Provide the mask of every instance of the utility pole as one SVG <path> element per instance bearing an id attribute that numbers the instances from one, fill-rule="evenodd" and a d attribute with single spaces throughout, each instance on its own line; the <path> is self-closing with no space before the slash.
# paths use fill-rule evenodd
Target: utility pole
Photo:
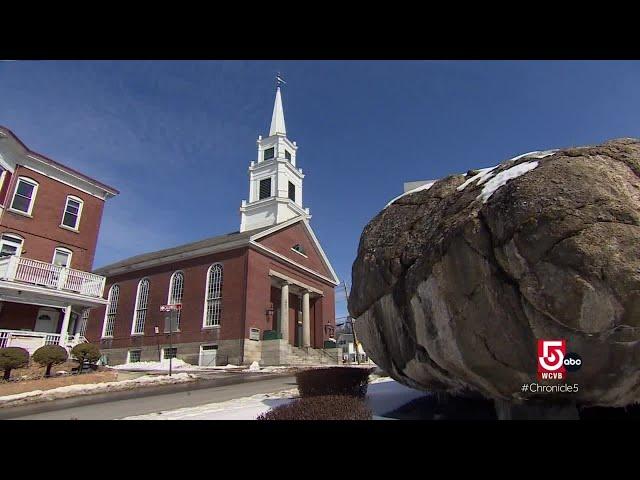
<path id="1" fill-rule="evenodd" d="M 347 304 L 347 322 L 351 324 L 352 332 L 353 337 L 354 341 L 355 354 L 358 365 L 360 365 L 360 363 L 358 345 L 356 333 L 354 325 L 353 320 L 348 311 L 348 294 L 347 289 L 346 282 L 343 282 Z"/>

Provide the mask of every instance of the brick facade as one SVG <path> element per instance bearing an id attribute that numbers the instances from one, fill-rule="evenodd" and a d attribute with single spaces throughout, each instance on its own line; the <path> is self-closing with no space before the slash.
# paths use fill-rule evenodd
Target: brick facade
<path id="1" fill-rule="evenodd" d="M 250 328 L 259 328 L 262 336 L 264 331 L 277 329 L 277 318 L 267 314 L 270 307 L 280 308 L 280 289 L 274 286 L 270 271 L 278 272 L 322 292 L 323 296 L 310 299 L 311 342 L 312 348 L 322 348 L 328 336 L 327 324 L 335 327 L 335 309 L 334 284 L 255 247 L 248 246 L 232 250 L 108 276 L 105 297 L 113 284 L 119 285 L 120 291 L 113 338 L 101 338 L 104 325 L 106 306 L 92 310 L 86 334 L 89 340 L 99 344 L 112 364 L 125 363 L 129 349 L 143 350 L 141 359 L 158 360 L 158 344 L 162 349 L 168 345 L 168 334 L 164 333 L 164 315 L 159 308 L 168 302 L 171 275 L 180 270 L 185 276 L 179 332 L 172 334 L 172 344 L 178 348 L 178 357 L 191 363 L 198 363 L 197 353 L 201 344 L 218 345 L 218 357 L 233 363 L 249 363 L 260 356 L 259 342 L 250 340 Z M 308 258 L 306 267 L 322 266 L 322 276 L 326 271 L 319 254 L 308 238 L 303 226 L 299 228 L 285 228 L 267 237 L 269 247 L 297 261 L 299 255 L 289 249 L 296 243 L 304 243 Z M 222 309 L 219 327 L 203 327 L 207 271 L 214 262 L 223 265 Z M 138 285 L 143 277 L 150 281 L 147 313 L 143 335 L 131 335 Z M 297 340 L 296 324 L 302 307 L 298 296 L 291 292 L 289 300 L 289 328 L 291 345 Z M 160 334 L 155 335 L 154 326 L 160 327 Z"/>
<path id="2" fill-rule="evenodd" d="M 4 211 L 0 219 L 0 233 L 15 233 L 24 238 L 22 256 L 50 263 L 56 247 L 63 247 L 72 251 L 71 268 L 90 272 L 92 268 L 104 204 L 104 200 L 97 198 L 82 191 L 20 165 L 18 165 L 15 171 L 0 189 L 7 189 L 3 205 Z M 11 211 L 10 206 L 20 177 L 26 177 L 38 182 L 38 188 L 31 216 Z M 83 202 L 82 212 L 77 232 L 62 228 L 61 224 L 68 194 L 80 198 Z"/>

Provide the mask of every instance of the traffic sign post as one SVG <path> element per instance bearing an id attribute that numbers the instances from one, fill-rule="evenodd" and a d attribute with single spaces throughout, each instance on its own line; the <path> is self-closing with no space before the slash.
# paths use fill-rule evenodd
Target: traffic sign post
<path id="1" fill-rule="evenodd" d="M 173 356 L 172 349 L 172 335 L 177 318 L 178 313 L 181 309 L 182 305 L 180 304 L 169 304 L 167 305 L 163 305 L 160 307 L 160 311 L 165 313 L 165 324 L 169 323 L 168 324 L 169 340 L 169 376 L 173 375 L 172 374 L 172 360 Z"/>

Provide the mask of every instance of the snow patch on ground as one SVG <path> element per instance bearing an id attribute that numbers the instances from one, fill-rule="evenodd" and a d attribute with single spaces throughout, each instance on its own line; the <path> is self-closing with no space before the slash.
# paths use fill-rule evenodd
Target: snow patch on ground
<path id="1" fill-rule="evenodd" d="M 251 372 L 260 371 L 260 366 L 258 362 L 257 361 L 253 361 L 248 370 Z"/>
<path id="2" fill-rule="evenodd" d="M 532 162 L 524 162 L 501 172 L 487 182 L 482 191 L 478 196 L 477 199 L 481 199 L 485 204 L 491 196 L 501 187 L 505 185 L 510 180 L 518 177 L 534 169 L 540 164 L 537 160 Z"/>
<path id="3" fill-rule="evenodd" d="M 152 361 L 146 361 L 144 362 L 135 362 L 112 366 L 110 368 L 121 370 L 125 370 L 138 371 L 142 370 L 147 371 L 169 371 L 169 361 L 158 362 Z M 189 364 L 180 359 L 174 358 L 172 361 L 172 370 L 189 370 L 200 369 L 200 367 Z"/>
<path id="4" fill-rule="evenodd" d="M 91 384 L 78 384 L 55 388 L 48 390 L 38 390 L 0 397 L 0 406 L 5 406 L 23 403 L 27 400 L 36 398 L 43 401 L 53 400 L 75 396 L 80 396 L 89 394 L 125 390 L 152 384 L 157 385 L 187 382 L 195 380 L 196 376 L 186 373 L 180 373 L 170 376 L 166 375 L 160 376 L 155 375 L 151 376 L 143 376 L 135 379 L 112 382 L 97 383 Z"/>
<path id="5" fill-rule="evenodd" d="M 146 361 L 144 362 L 135 362 L 112 366 L 108 367 L 119 370 L 138 371 L 169 371 L 169 361 L 160 362 Z M 200 370 L 231 370 L 245 368 L 241 366 L 230 364 L 223 366 L 198 366 L 187 363 L 180 359 L 174 358 L 172 361 L 172 370 L 178 371 L 179 370 L 185 371 Z"/>
<path id="6" fill-rule="evenodd" d="M 385 207 L 386 208 L 388 207 L 396 201 L 401 198 L 407 195 L 415 193 L 421 191 L 430 189 L 436 182 L 436 180 L 427 183 L 418 187 L 408 191 L 396 197 L 388 203 Z"/>
<path id="7" fill-rule="evenodd" d="M 126 417 L 122 420 L 255 420 L 257 416 L 268 411 L 272 408 L 288 403 L 298 396 L 298 390 L 296 388 L 278 392 L 254 395 L 222 402 L 208 404 L 196 407 L 190 407 L 162 412 Z"/>
<path id="8" fill-rule="evenodd" d="M 298 390 L 296 388 L 277 392 L 250 396 L 227 401 L 199 406 L 128 417 L 122 420 L 255 420 L 257 416 L 277 406 L 289 403 L 299 396 Z M 372 408 L 374 417 L 380 417 L 415 399 L 426 395 L 426 393 L 406 387 L 388 377 L 379 377 L 371 379 L 366 399 L 367 404 Z"/>

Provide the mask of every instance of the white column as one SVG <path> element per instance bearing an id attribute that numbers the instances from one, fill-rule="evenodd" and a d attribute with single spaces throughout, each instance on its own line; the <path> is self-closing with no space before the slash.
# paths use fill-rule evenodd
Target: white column
<path id="1" fill-rule="evenodd" d="M 71 304 L 70 306 L 65 307 L 63 319 L 61 328 L 60 335 L 59 345 L 65 347 L 67 340 L 67 332 L 69 325 L 71 313 Z"/>
<path id="2" fill-rule="evenodd" d="M 281 295 L 280 318 L 280 330 L 282 335 L 282 339 L 288 342 L 289 338 L 289 283 L 283 283 L 281 287 Z"/>
<path id="3" fill-rule="evenodd" d="M 303 336 L 303 347 L 310 347 L 311 341 L 310 313 L 309 304 L 309 291 L 304 291 L 302 298 L 303 326 L 302 324 Z"/>

